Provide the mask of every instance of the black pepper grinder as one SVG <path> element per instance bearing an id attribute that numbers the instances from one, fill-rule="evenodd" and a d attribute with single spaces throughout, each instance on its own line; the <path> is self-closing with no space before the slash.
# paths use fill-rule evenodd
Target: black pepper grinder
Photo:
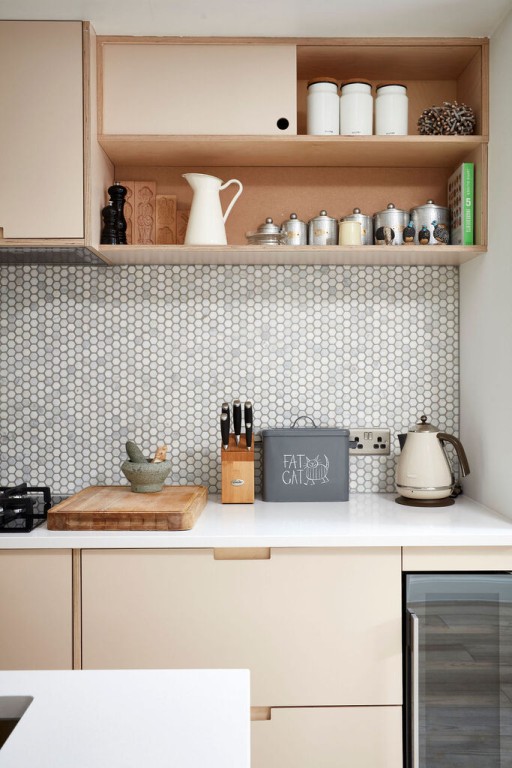
<path id="1" fill-rule="evenodd" d="M 103 227 L 101 233 L 100 242 L 101 244 L 116 245 L 118 241 L 117 213 L 111 202 L 102 209 Z"/>
<path id="2" fill-rule="evenodd" d="M 127 244 L 126 234 L 127 224 L 124 214 L 124 206 L 127 189 L 117 181 L 113 185 L 107 189 L 114 209 L 116 213 L 117 237 L 117 244 Z"/>

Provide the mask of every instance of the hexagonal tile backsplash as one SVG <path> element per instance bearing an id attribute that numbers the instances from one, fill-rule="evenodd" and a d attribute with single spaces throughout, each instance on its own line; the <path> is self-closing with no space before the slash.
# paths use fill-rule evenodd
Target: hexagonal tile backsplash
<path id="1" fill-rule="evenodd" d="M 127 438 L 138 441 L 148 455 L 164 440 L 169 446 L 174 468 L 167 482 L 208 484 L 212 492 L 220 490 L 219 413 L 221 402 L 238 397 L 254 400 L 256 429 L 289 425 L 300 414 L 310 415 L 319 426 L 389 427 L 393 433 L 391 457 L 351 457 L 351 492 L 393 491 L 397 434 L 424 413 L 444 430 L 458 432 L 458 269 L 453 267 L 209 266 L 133 266 L 106 268 L 71 266 L 8 266 L 0 270 L 0 485 L 26 481 L 49 484 L 55 494 L 69 494 L 91 484 L 117 484 L 126 482 L 119 470 Z M 260 468 L 260 444 L 256 445 L 256 467 Z"/>

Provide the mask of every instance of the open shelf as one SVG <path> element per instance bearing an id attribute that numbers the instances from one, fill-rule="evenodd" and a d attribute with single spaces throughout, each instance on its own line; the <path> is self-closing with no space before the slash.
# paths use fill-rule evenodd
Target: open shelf
<path id="1" fill-rule="evenodd" d="M 126 165 L 136 167 L 159 166 L 221 167 L 226 166 L 251 167 L 377 167 L 426 168 L 439 167 L 453 169 L 471 152 L 487 142 L 487 137 L 477 136 L 322 136 L 222 136 L 100 135 L 99 143 L 115 166 Z"/>
<path id="2" fill-rule="evenodd" d="M 486 251 L 485 246 L 347 246 L 261 246 L 239 245 L 215 246 L 146 246 L 142 245 L 112 246 L 100 246 L 102 258 L 114 265 L 135 264 L 139 265 L 160 264 L 251 265 L 402 265 L 410 266 L 419 265 L 435 266 L 446 265 L 459 265 Z"/>

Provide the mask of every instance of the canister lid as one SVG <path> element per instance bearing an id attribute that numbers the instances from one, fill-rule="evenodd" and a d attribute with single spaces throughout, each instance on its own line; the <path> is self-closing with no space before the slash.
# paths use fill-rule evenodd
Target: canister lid
<path id="1" fill-rule="evenodd" d="M 316 221 L 324 219 L 333 220 L 331 221 L 335 221 L 337 220 L 333 217 L 329 216 L 326 211 L 327 210 L 321 210 L 318 216 L 312 218 L 310 221 Z"/>
<path id="2" fill-rule="evenodd" d="M 270 233 L 274 234 L 280 232 L 280 227 L 273 223 L 273 219 L 270 217 L 268 217 L 263 224 L 260 225 L 257 229 L 258 232 L 263 233 Z"/>
<path id="3" fill-rule="evenodd" d="M 357 90 L 357 86 L 364 86 L 364 91 L 371 94 L 371 84 L 369 81 L 361 80 L 348 80 L 341 83 L 340 89 L 341 93 L 346 93 Z"/>
<path id="4" fill-rule="evenodd" d="M 332 84 L 336 85 L 336 89 L 338 86 L 338 82 L 336 79 L 329 77 L 317 77 L 319 78 L 315 78 L 308 81 L 307 85 L 308 89 L 311 85 L 322 83 Z"/>
<path id="5" fill-rule="evenodd" d="M 306 437 L 348 437 L 350 433 L 348 429 L 340 428 L 318 427 L 297 427 L 291 428 L 285 428 L 263 429 L 261 432 L 262 438 L 267 439 L 273 437 L 291 437 L 295 438 Z"/>
<path id="6" fill-rule="evenodd" d="M 395 92 L 399 93 L 405 93 L 407 92 L 407 88 L 404 84 L 396 83 L 384 83 L 377 86 L 376 87 L 376 91 L 377 91 L 388 88 L 396 89 L 394 88 L 401 89 Z"/>
<path id="7" fill-rule="evenodd" d="M 411 211 L 420 211 L 425 209 L 429 209 L 433 207 L 440 210 L 449 211 L 449 208 L 445 206 L 438 205 L 432 200 L 427 200 L 425 204 L 423 205 L 417 206 L 411 209 Z"/>
<path id="8" fill-rule="evenodd" d="M 296 213 L 291 213 L 288 220 L 285 220 L 282 225 L 282 227 L 285 227 L 289 222 L 296 223 L 304 224 L 305 226 L 305 223 L 298 219 L 298 217 Z"/>
<path id="9" fill-rule="evenodd" d="M 396 211 L 399 214 L 406 214 L 408 218 L 409 216 L 409 211 L 397 208 L 396 207 L 393 203 L 388 203 L 387 208 L 381 211 L 377 211 L 374 215 L 375 216 L 392 212 Z"/>

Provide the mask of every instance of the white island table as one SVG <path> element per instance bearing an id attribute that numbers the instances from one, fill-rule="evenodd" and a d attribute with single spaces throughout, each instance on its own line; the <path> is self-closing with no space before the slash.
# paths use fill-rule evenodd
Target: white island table
<path id="1" fill-rule="evenodd" d="M 250 727 L 249 674 L 248 670 L 130 670 L 96 671 L 38 671 L 0 672 L 0 718 L 21 718 L 0 751 L 0 768 L 169 768 L 174 765 L 178 768 L 250 768 Z"/>

